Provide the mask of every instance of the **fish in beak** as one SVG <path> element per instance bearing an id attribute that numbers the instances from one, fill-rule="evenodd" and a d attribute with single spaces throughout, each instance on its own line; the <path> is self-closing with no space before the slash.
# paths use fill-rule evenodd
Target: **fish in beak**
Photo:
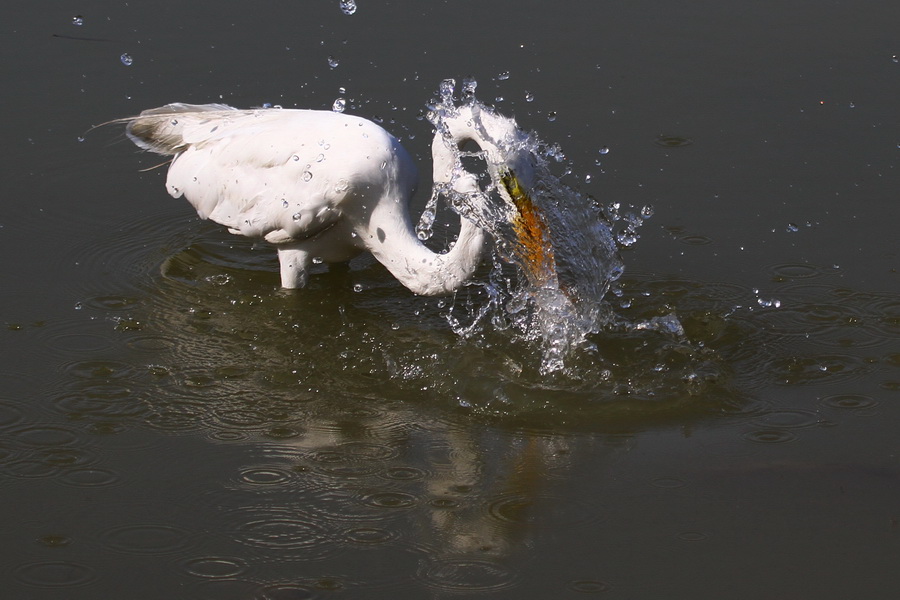
<path id="1" fill-rule="evenodd" d="M 532 200 L 527 190 L 512 169 L 504 168 L 499 173 L 500 182 L 512 202 L 514 210 L 510 221 L 516 238 L 511 246 L 514 260 L 520 264 L 531 284 L 538 287 L 557 284 L 556 267 L 549 227 L 539 208 Z"/>

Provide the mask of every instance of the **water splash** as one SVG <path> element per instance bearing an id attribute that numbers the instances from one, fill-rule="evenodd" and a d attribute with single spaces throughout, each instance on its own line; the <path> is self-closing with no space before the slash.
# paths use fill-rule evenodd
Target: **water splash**
<path id="1" fill-rule="evenodd" d="M 449 79 L 441 83 L 438 97 L 429 107 L 428 118 L 444 141 L 455 162 L 449 182 L 437 183 L 416 231 L 422 240 L 430 236 L 441 198 L 446 199 L 455 211 L 480 225 L 494 240 L 493 268 L 487 280 L 469 284 L 480 288 L 484 303 L 458 303 L 448 316 L 455 333 L 467 337 L 482 333 L 487 326 L 507 331 L 541 348 L 541 372 L 546 374 L 565 370 L 567 358 L 577 349 L 591 346 L 588 336 L 614 323 L 618 328 L 629 326 L 613 314 L 604 298 L 612 283 L 621 277 L 624 267 L 617 247 L 631 245 L 638 240 L 637 228 L 652 215 L 652 208 L 621 215 L 618 203 L 604 209 L 592 198 L 568 186 L 552 173 L 551 164 L 565 159 L 558 146 L 546 144 L 534 134 L 523 131 L 513 121 L 479 102 L 474 96 L 475 80 L 465 81 L 461 102 L 455 101 L 455 80 Z M 459 148 L 452 130 L 460 128 L 460 121 L 477 136 L 481 150 L 474 153 Z M 679 334 L 681 328 L 676 318 L 630 325 L 636 329 L 651 329 Z M 464 165 L 474 157 L 483 159 L 489 178 L 483 178 L 473 190 L 473 173 Z M 510 264 L 517 268 L 519 277 L 511 273 Z"/>

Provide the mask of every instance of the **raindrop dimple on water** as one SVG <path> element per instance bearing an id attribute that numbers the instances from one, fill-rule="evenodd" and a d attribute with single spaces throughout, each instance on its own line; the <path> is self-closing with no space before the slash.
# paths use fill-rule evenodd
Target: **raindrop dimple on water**
<path id="1" fill-rule="evenodd" d="M 123 65 L 127 66 L 131 66 L 133 63 L 133 59 L 128 53 L 124 53 L 120 56 L 120 60 Z"/>

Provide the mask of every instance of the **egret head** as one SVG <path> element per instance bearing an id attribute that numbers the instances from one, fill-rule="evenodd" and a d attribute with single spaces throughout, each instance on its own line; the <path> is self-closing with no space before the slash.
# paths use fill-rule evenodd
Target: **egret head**
<path id="1" fill-rule="evenodd" d="M 539 288 L 556 283 L 553 246 L 549 224 L 534 196 L 536 158 L 534 151 L 535 139 L 518 127 L 514 119 L 506 117 L 474 100 L 458 106 L 445 97 L 445 103 L 435 108 L 432 118 L 437 134 L 433 150 L 435 165 L 435 181 L 450 198 L 455 209 L 491 234 L 506 259 L 520 266 L 531 285 Z M 490 178 L 490 184 L 477 174 L 486 171 Z M 470 142 L 477 146 L 479 151 L 473 152 L 469 147 Z"/>

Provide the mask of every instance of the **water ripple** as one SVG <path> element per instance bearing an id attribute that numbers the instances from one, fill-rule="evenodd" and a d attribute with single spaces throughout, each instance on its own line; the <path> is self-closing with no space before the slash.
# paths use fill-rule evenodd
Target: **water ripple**
<path id="1" fill-rule="evenodd" d="M 791 410 L 777 410 L 756 418 L 751 422 L 755 425 L 766 428 L 784 429 L 809 427 L 821 424 L 822 420 L 817 412 L 806 410 L 795 409 Z"/>
<path id="2" fill-rule="evenodd" d="M 259 506 L 228 512 L 227 521 L 233 528 L 228 534 L 240 543 L 265 551 L 265 556 L 270 560 L 310 560 L 321 559 L 334 553 L 339 547 L 332 532 L 322 524 L 321 517 L 304 511 L 280 505 Z"/>
<path id="3" fill-rule="evenodd" d="M 248 568 L 247 564 L 240 558 L 217 556 L 204 556 L 202 557 L 196 557 L 181 561 L 179 564 L 183 570 L 192 576 L 207 579 L 214 579 L 231 578 L 236 577 L 244 573 Z"/>
<path id="4" fill-rule="evenodd" d="M 746 433 L 742 436 L 745 440 L 756 443 L 769 444 L 774 444 L 790 442 L 797 439 L 796 435 L 788 431 L 782 430 L 759 430 Z"/>
<path id="5" fill-rule="evenodd" d="M 345 539 L 351 543 L 363 545 L 374 545 L 383 543 L 394 540 L 398 535 L 395 531 L 374 527 L 356 527 L 346 530 L 343 535 Z"/>
<path id="6" fill-rule="evenodd" d="M 32 425 L 8 432 L 9 437 L 23 444 L 34 447 L 52 447 L 69 446 L 76 443 L 79 439 L 78 433 L 71 429 L 61 426 L 54 426 Z"/>
<path id="7" fill-rule="evenodd" d="M 263 588 L 260 596 L 258 596 L 259 600 L 309 600 L 317 597 L 318 595 L 314 590 L 301 584 L 291 583 L 276 583 L 268 585 Z"/>
<path id="8" fill-rule="evenodd" d="M 597 594 L 607 592 L 610 588 L 609 584 L 600 580 L 575 580 L 568 585 L 568 589 L 579 593 L 588 594 Z"/>
<path id="9" fill-rule="evenodd" d="M 770 366 L 775 383 L 782 385 L 804 385 L 830 383 L 858 378 L 870 373 L 873 369 L 872 365 L 867 363 L 863 358 L 851 355 L 837 354 L 817 354 L 811 355 L 785 357 L 774 360 Z"/>
<path id="10" fill-rule="evenodd" d="M 46 562 L 35 562 L 22 565 L 16 569 L 15 574 L 16 579 L 24 584 L 36 587 L 55 588 L 63 588 L 81 586 L 89 584 L 96 580 L 97 576 L 95 571 L 91 567 L 70 561 L 48 561 Z"/>
<path id="11" fill-rule="evenodd" d="M 0 400 L 0 429 L 4 429 L 16 425 L 21 422 L 23 418 L 23 414 L 17 403 L 14 403 L 10 401 Z"/>
<path id="12" fill-rule="evenodd" d="M 240 470 L 239 477 L 242 482 L 254 486 L 269 486 L 282 485 L 290 481 L 293 476 L 291 472 L 285 470 L 269 467 L 252 467 Z"/>
<path id="13" fill-rule="evenodd" d="M 116 551 L 131 554 L 169 554 L 182 551 L 190 545 L 190 536 L 188 532 L 177 527 L 161 524 L 139 524 L 118 527 L 105 531 L 101 536 L 105 546 Z"/>
<path id="14" fill-rule="evenodd" d="M 521 577 L 518 572 L 497 561 L 486 559 L 462 558 L 437 558 L 423 562 L 417 573 L 418 578 L 427 586 L 439 590 L 460 593 L 487 593 L 508 589 L 517 585 Z"/>
<path id="15" fill-rule="evenodd" d="M 487 503 L 485 512 L 495 521 L 521 524 L 538 522 L 554 526 L 567 526 L 606 519 L 605 509 L 601 505 L 569 501 L 549 494 L 511 493 L 497 497 Z"/>
<path id="16" fill-rule="evenodd" d="M 821 401 L 823 405 L 833 408 L 848 410 L 856 412 L 869 412 L 878 406 L 879 402 L 869 396 L 858 394 L 839 394 L 825 397 Z"/>
<path id="17" fill-rule="evenodd" d="M 57 480 L 64 484 L 77 487 L 103 487 L 115 485 L 121 483 L 124 479 L 117 473 L 108 469 L 93 467 L 91 468 L 85 468 L 69 470 L 62 474 Z"/>
<path id="18" fill-rule="evenodd" d="M 364 495 L 361 499 L 362 503 L 369 506 L 381 509 L 405 509 L 415 506 L 418 502 L 417 497 L 411 494 L 395 491 L 379 491 Z"/>

